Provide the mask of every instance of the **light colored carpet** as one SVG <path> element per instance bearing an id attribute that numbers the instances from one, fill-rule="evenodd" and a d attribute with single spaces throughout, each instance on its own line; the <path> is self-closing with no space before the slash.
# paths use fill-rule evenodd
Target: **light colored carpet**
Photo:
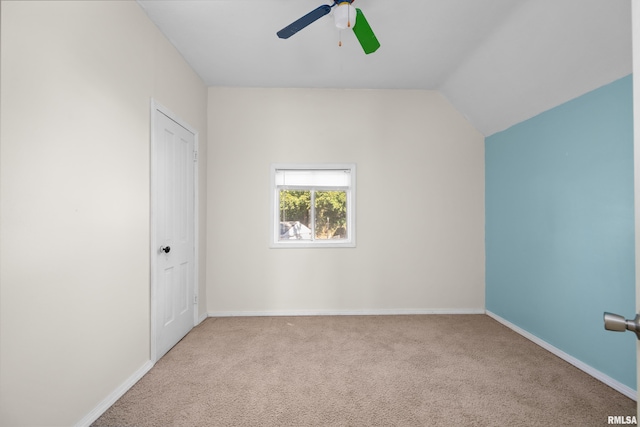
<path id="1" fill-rule="evenodd" d="M 507 328 L 485 315 L 412 315 L 408 316 L 364 316 L 209 318 L 198 326 L 158 362 L 155 367 L 94 423 L 94 427 L 245 426 L 606 426 L 609 415 L 636 415 L 636 403 Z"/>

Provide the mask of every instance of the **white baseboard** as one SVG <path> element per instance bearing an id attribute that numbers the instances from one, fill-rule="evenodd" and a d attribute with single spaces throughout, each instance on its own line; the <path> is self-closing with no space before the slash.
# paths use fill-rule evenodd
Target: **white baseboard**
<path id="1" fill-rule="evenodd" d="M 147 373 L 149 372 L 154 365 L 153 361 L 148 361 L 113 392 L 101 402 L 87 415 L 74 426 L 77 427 L 88 427 L 96 420 L 121 397 Z M 209 317 L 206 312 L 198 317 L 196 326 Z"/>
<path id="2" fill-rule="evenodd" d="M 199 316 L 199 317 L 196 325 L 193 326 L 196 326 L 203 322 L 206 318 L 210 317 L 207 312 L 206 312 Z"/>
<path id="3" fill-rule="evenodd" d="M 570 355 L 541 339 L 497 315 L 487 310 L 486 314 L 495 320 L 538 345 L 569 363 L 631 399 L 637 402 L 637 391 L 614 379 Z"/>
<path id="4" fill-rule="evenodd" d="M 121 397 L 151 369 L 155 365 L 149 360 L 121 385 L 101 402 L 87 415 L 74 426 L 77 427 L 88 427 L 95 421 Z"/>
<path id="5" fill-rule="evenodd" d="M 276 310 L 254 311 L 212 311 L 208 313 L 208 317 L 267 317 L 272 316 L 276 317 L 287 316 L 334 316 L 343 315 L 347 316 L 370 315 L 413 315 L 436 314 L 485 314 L 485 309 L 368 309 L 364 310 Z"/>

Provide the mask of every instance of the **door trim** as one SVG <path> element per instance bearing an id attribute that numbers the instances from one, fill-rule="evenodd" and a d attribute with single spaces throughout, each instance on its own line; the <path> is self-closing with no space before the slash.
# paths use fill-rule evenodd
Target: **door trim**
<path id="1" fill-rule="evenodd" d="M 194 135 L 194 150 L 197 157 L 199 149 L 199 136 L 198 131 L 167 108 L 152 98 L 150 102 L 150 204 L 150 245 L 149 249 L 150 259 L 150 361 L 155 364 L 157 360 L 157 333 L 158 329 L 156 317 L 157 309 L 157 289 L 156 264 L 158 245 L 156 237 L 157 225 L 154 210 L 154 202 L 157 186 L 155 172 L 157 168 L 156 164 L 154 144 L 157 136 L 155 129 L 157 114 L 163 114 Z M 199 281 L 199 189 L 198 180 L 200 170 L 197 159 L 194 163 L 193 181 L 194 195 L 194 267 L 193 278 L 194 312 L 193 327 L 199 323 L 198 297 Z"/>

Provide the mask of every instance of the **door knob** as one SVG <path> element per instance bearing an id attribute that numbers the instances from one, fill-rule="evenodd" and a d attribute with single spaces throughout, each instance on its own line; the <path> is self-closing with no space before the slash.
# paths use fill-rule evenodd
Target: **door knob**
<path id="1" fill-rule="evenodd" d="M 163 246 L 159 249 L 162 251 L 168 254 L 169 253 L 171 249 L 170 246 Z"/>
<path id="2" fill-rule="evenodd" d="M 626 319 L 622 316 L 606 312 L 604 314 L 604 325 L 606 330 L 621 332 L 628 330 L 634 332 L 640 341 L 640 314 L 637 314 L 633 320 Z"/>

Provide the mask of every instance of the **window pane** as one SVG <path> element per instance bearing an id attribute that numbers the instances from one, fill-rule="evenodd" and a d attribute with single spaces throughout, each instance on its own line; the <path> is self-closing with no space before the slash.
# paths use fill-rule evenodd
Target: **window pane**
<path id="1" fill-rule="evenodd" d="M 279 209 L 280 231 L 279 240 L 288 240 L 292 239 L 311 240 L 310 219 L 311 195 L 311 191 L 285 190 L 279 191 Z"/>
<path id="2" fill-rule="evenodd" d="M 345 191 L 317 191 L 315 194 L 315 239 L 347 239 L 347 210 L 346 201 L 347 199 Z"/>

